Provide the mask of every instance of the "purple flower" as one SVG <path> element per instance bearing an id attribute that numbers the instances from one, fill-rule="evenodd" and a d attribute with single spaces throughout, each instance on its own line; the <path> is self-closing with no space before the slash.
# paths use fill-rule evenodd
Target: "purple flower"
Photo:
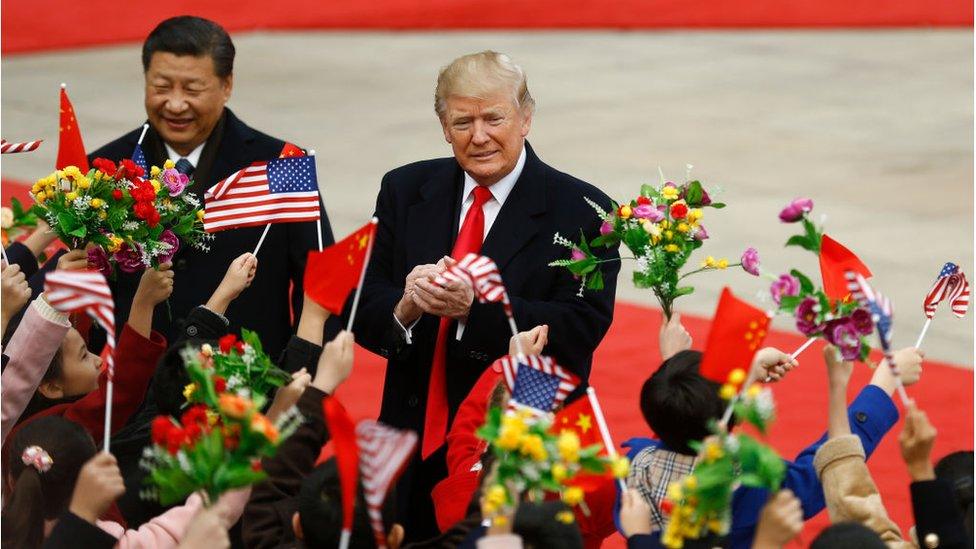
<path id="1" fill-rule="evenodd" d="M 703 225 L 699 225 L 694 231 L 693 237 L 697 240 L 702 241 L 709 238 L 708 232 Z"/>
<path id="2" fill-rule="evenodd" d="M 809 337 L 821 331 L 824 328 L 822 324 L 817 323 L 817 319 L 819 312 L 819 302 L 815 299 L 811 297 L 805 297 L 796 308 L 795 315 L 797 330 Z"/>
<path id="3" fill-rule="evenodd" d="M 779 304 L 783 296 L 794 296 L 799 295 L 800 289 L 800 284 L 797 278 L 788 274 L 782 274 L 777 280 L 773 282 L 770 288 L 770 292 L 775 303 Z"/>
<path id="4" fill-rule="evenodd" d="M 826 323 L 824 332 L 827 341 L 839 348 L 842 358 L 847 361 L 859 359 L 860 339 L 858 331 L 850 317 L 844 318 L 831 320 Z"/>
<path id="5" fill-rule="evenodd" d="M 609 221 L 604 221 L 601 225 L 599 231 L 601 235 L 605 235 L 609 234 L 613 232 L 614 228 L 613 224 Z"/>
<path id="6" fill-rule="evenodd" d="M 748 273 L 758 277 L 760 274 L 760 257 L 758 251 L 752 247 L 748 247 L 741 257 L 741 262 L 743 270 Z"/>
<path id="7" fill-rule="evenodd" d="M 641 219 L 647 219 L 653 222 L 660 222 L 664 217 L 663 212 L 649 204 L 642 204 L 633 209 L 633 217 Z"/>
<path id="8" fill-rule="evenodd" d="M 571 252 L 571 259 L 574 261 L 578 261 L 586 258 L 586 254 L 578 248 L 573 248 Z"/>
<path id="9" fill-rule="evenodd" d="M 870 335 L 874 328 L 874 323 L 871 314 L 866 309 L 855 309 L 850 316 L 851 321 L 860 335 Z"/>
<path id="10" fill-rule="evenodd" d="M 190 179 L 186 175 L 181 173 L 174 169 L 165 169 L 162 174 L 163 183 L 165 184 L 171 197 L 174 197 L 180 195 L 188 184 Z"/>
<path id="11" fill-rule="evenodd" d="M 170 262 L 180 247 L 180 242 L 178 238 L 170 229 L 165 229 L 160 235 L 159 240 L 163 243 L 169 245 L 169 249 L 157 256 L 158 263 L 165 263 Z"/>
<path id="12" fill-rule="evenodd" d="M 805 213 L 812 211 L 814 205 L 812 199 L 804 198 L 797 198 L 790 203 L 780 212 L 779 217 L 783 223 L 791 223 L 799 221 Z"/>
<path id="13" fill-rule="evenodd" d="M 706 206 L 711 205 L 712 202 L 707 192 L 703 187 L 702 190 L 701 206 Z"/>
<path id="14" fill-rule="evenodd" d="M 140 246 L 136 243 L 134 248 L 125 243 L 122 246 L 119 251 L 115 253 L 114 257 L 119 267 L 123 272 L 130 273 L 135 273 L 144 270 L 146 266 L 143 260 L 143 254 Z"/>
<path id="15" fill-rule="evenodd" d="M 98 246 L 92 246 L 87 253 L 87 258 L 89 266 L 94 268 L 107 277 L 111 276 L 112 270 L 108 255 L 102 247 Z"/>

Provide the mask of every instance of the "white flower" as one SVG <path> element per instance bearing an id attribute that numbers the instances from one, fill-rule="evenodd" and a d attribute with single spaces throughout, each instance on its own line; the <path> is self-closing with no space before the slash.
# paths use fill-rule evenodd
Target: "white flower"
<path id="1" fill-rule="evenodd" d="M 13 225 L 14 219 L 14 215 L 12 209 L 7 207 L 2 207 L 0 210 L 0 226 L 4 229 L 10 229 Z"/>
<path id="2" fill-rule="evenodd" d="M 606 211 L 599 205 L 589 198 L 584 196 L 584 200 L 597 212 L 601 219 L 608 219 L 609 213 Z"/>
<path id="3" fill-rule="evenodd" d="M 193 207 L 197 207 L 200 203 L 198 199 L 193 195 L 189 193 L 185 193 L 181 195 L 183 201 Z"/>
<path id="4" fill-rule="evenodd" d="M 734 453 L 738 451 L 740 444 L 738 439 L 735 434 L 731 434 L 726 437 L 725 442 L 725 447 L 730 453 Z"/>
<path id="5" fill-rule="evenodd" d="M 773 398 L 772 390 L 766 386 L 755 398 L 755 405 L 757 411 L 763 419 L 767 419 L 771 418 L 775 410 L 775 404 Z"/>
<path id="6" fill-rule="evenodd" d="M 139 223 L 138 223 L 134 221 L 126 221 L 123 225 L 123 230 L 129 232 L 137 230 L 139 227 Z"/>
<path id="7" fill-rule="evenodd" d="M 242 358 L 243 362 L 250 367 L 254 362 L 256 358 L 256 350 L 250 345 L 246 343 L 243 344 L 244 352 Z"/>
<path id="8" fill-rule="evenodd" d="M 185 452 L 181 448 L 176 455 L 177 461 L 181 469 L 187 473 L 191 473 L 192 467 L 187 456 Z"/>
<path id="9" fill-rule="evenodd" d="M 636 259 L 636 268 L 639 272 L 646 273 L 649 268 L 649 258 L 646 256 L 641 256 Z"/>
<path id="10" fill-rule="evenodd" d="M 559 245 L 570 248 L 574 248 L 575 244 L 562 236 L 557 232 L 554 236 L 553 243 Z"/>
<path id="11" fill-rule="evenodd" d="M 87 198 L 78 196 L 80 197 L 75 198 L 73 202 L 73 207 L 80 211 L 85 211 L 89 209 L 90 205 Z"/>

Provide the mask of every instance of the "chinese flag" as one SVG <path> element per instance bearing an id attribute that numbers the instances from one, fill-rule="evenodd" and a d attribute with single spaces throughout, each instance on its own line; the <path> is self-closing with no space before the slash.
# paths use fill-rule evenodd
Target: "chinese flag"
<path id="1" fill-rule="evenodd" d="M 342 530 L 351 532 L 354 515 L 353 511 L 357 493 L 359 457 L 354 425 L 347 412 L 338 399 L 327 394 L 322 401 L 324 418 L 332 439 L 340 479 L 341 499 L 343 518 Z M 322 465 L 328 458 L 328 454 L 324 448 L 314 466 Z"/>
<path id="2" fill-rule="evenodd" d="M 578 435 L 582 448 L 595 444 L 601 444 L 602 448 L 599 455 L 604 456 L 608 455 L 600 433 L 593 408 L 588 397 L 584 396 L 578 399 L 558 412 L 550 429 L 554 433 L 558 434 L 566 430 L 574 431 Z M 598 474 L 587 472 L 580 472 L 569 484 L 579 486 L 587 493 L 594 491 L 608 479 L 612 479 L 612 473 L 608 471 L 603 474 Z"/>
<path id="3" fill-rule="evenodd" d="M 824 291 L 831 300 L 844 300 L 849 294 L 845 273 L 848 269 L 860 274 L 866 279 L 871 277 L 872 273 L 854 253 L 824 233 L 821 242 L 821 249 L 819 258 Z"/>
<path id="4" fill-rule="evenodd" d="M 371 221 L 341 241 L 319 252 L 309 252 L 304 279 L 304 291 L 312 299 L 324 308 L 334 314 L 339 315 L 350 292 L 358 285 L 366 260 L 371 241 L 375 234 L 376 224 Z"/>
<path id="5" fill-rule="evenodd" d="M 60 91 L 59 145 L 55 169 L 59 170 L 72 165 L 77 167 L 83 173 L 88 173 L 89 167 L 84 146 L 74 110 L 64 87 Z"/>
<path id="6" fill-rule="evenodd" d="M 748 373 L 754 355 L 765 339 L 768 329 L 769 319 L 765 312 L 735 297 L 727 287 L 723 289 L 707 340 L 700 366 L 700 374 L 706 378 L 722 384 L 726 383 L 730 372 L 736 369 L 742 369 Z"/>
<path id="7" fill-rule="evenodd" d="M 306 156 L 303 150 L 290 142 L 286 142 L 283 148 L 280 153 L 279 158 L 297 157 Z"/>

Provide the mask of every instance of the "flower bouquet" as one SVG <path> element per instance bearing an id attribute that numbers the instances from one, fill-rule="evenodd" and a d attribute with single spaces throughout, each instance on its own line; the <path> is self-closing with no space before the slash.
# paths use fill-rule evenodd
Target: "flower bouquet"
<path id="1" fill-rule="evenodd" d="M 85 173 L 71 165 L 38 180 L 31 189 L 35 212 L 44 218 L 63 242 L 74 249 L 94 244 L 89 251 L 89 261 L 107 276 L 113 276 L 116 266 L 124 272 L 132 273 L 169 261 L 180 247 L 181 241 L 205 252 L 212 237 L 202 230 L 203 211 L 198 198 L 184 189 L 191 183 L 188 178 L 174 169 L 172 161 L 167 161 L 163 169 L 153 166 L 147 179 L 142 168 L 129 159 L 123 159 L 118 165 L 102 157 L 93 161 L 94 168 Z"/>
<path id="2" fill-rule="evenodd" d="M 785 473 L 785 465 L 774 449 L 747 435 L 729 433 L 715 422 L 711 427 L 712 435 L 701 443 L 692 445 L 700 454 L 692 473 L 668 487 L 666 498 L 660 502 L 660 510 L 670 518 L 661 536 L 662 545 L 674 549 L 681 549 L 686 539 L 697 539 L 712 533 L 725 536 L 731 523 L 731 502 L 734 491 L 741 486 L 754 487 L 774 491 L 779 488 Z M 774 408 L 771 390 L 752 385 L 746 392 L 744 398 L 734 404 L 735 415 L 742 421 L 752 424 L 764 435 L 768 424 L 773 420 Z"/>
<path id="3" fill-rule="evenodd" d="M 486 423 L 476 432 L 479 437 L 488 442 L 495 460 L 486 489 L 483 510 L 493 521 L 503 521 L 505 516 L 511 516 L 523 496 L 541 502 L 546 492 L 557 493 L 566 504 L 573 506 L 582 504 L 584 493 L 581 487 L 568 484 L 579 472 L 603 473 L 609 466 L 617 478 L 626 477 L 629 463 L 624 456 L 613 460 L 599 455 L 603 445 L 597 443 L 582 448 L 579 437 L 574 431 L 564 430 L 558 434 L 551 432 L 551 419 L 545 417 L 537 420 L 527 411 L 503 413 L 501 408 L 496 406 L 489 410 Z"/>
<path id="4" fill-rule="evenodd" d="M 165 506 L 181 501 L 193 492 L 202 491 L 207 505 L 216 501 L 223 492 L 262 481 L 266 476 L 261 467 L 261 458 L 273 456 L 280 443 L 297 428 L 302 419 L 293 408 L 274 423 L 259 412 L 258 401 L 224 390 L 214 369 L 206 366 L 203 357 L 192 357 L 189 351 L 186 367 L 196 387 L 194 403 L 178 419 L 159 415 L 151 424 L 151 445 L 144 450 L 140 465 L 150 474 L 146 480 L 147 487 L 139 494 L 145 499 L 155 499 Z"/>
<path id="5" fill-rule="evenodd" d="M 270 392 L 290 382 L 292 378 L 290 374 L 276 366 L 267 354 L 263 352 L 262 344 L 256 333 L 242 328 L 240 340 L 233 334 L 228 334 L 220 339 L 216 351 L 211 344 L 202 344 L 199 351 L 189 348 L 183 351 L 183 357 L 186 364 L 207 371 L 217 393 L 227 392 L 252 400 L 260 409 L 266 401 Z M 206 394 L 206 385 L 191 377 L 191 383 L 184 388 L 184 395 L 189 404 L 208 403 L 214 395 Z"/>
<path id="6" fill-rule="evenodd" d="M 590 250 L 595 247 L 615 247 L 623 243 L 633 255 L 630 259 L 636 260 L 636 268 L 633 273 L 633 282 L 638 288 L 652 288 L 668 320 L 672 313 L 674 300 L 695 290 L 692 286 L 680 285 L 683 278 L 704 271 L 722 270 L 739 264 L 730 264 L 727 259 L 707 258 L 698 269 L 680 274 L 692 254 L 710 236 L 702 223 L 705 208 L 724 209 L 725 204 L 713 201 L 701 183 L 695 179 L 680 185 L 663 181 L 660 186 L 642 185 L 640 195 L 627 203 L 614 205 L 614 211 L 604 211 L 599 205 L 587 199 L 602 221 L 599 236 L 589 241 L 581 234 L 579 242 L 574 242 L 557 233 L 554 237 L 554 243 L 570 248 L 570 258 L 553 261 L 550 266 L 567 268 L 574 276 L 581 278 L 580 296 L 584 289 L 599 290 L 605 286 L 599 264 L 608 260 L 600 260 Z"/>

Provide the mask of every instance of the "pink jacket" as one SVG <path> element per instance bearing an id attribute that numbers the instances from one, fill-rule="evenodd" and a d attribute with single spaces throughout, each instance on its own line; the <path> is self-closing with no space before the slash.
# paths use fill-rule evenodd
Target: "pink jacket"
<path id="1" fill-rule="evenodd" d="M 71 326 L 67 315 L 56 310 L 48 304 L 43 295 L 35 299 L 27 309 L 19 325 L 4 351 L 9 361 L 0 378 L 2 386 L 2 399 L 0 403 L 2 414 L 2 423 L 0 427 L 0 442 L 4 441 L 30 401 Z"/>
<path id="2" fill-rule="evenodd" d="M 158 516 L 136 529 L 126 529 L 118 523 L 98 520 L 97 526 L 119 540 L 116 547 L 120 549 L 175 549 L 180 543 L 188 526 L 202 506 L 203 500 L 199 494 L 194 494 L 189 497 L 184 505 L 173 508 Z M 216 507 L 228 528 L 238 521 L 250 496 L 251 490 L 249 486 L 248 488 L 230 491 L 223 495 L 217 503 Z"/>

